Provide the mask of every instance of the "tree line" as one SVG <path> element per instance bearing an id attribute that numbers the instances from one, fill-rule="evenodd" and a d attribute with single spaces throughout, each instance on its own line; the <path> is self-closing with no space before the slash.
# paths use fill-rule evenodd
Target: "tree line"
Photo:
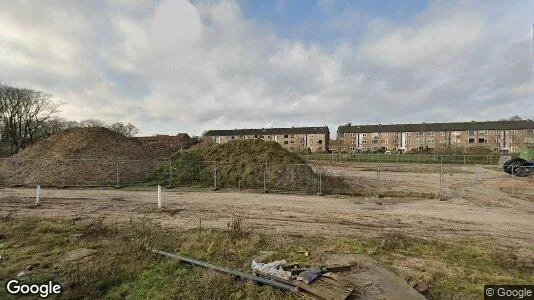
<path id="1" fill-rule="evenodd" d="M 80 121 L 70 121 L 56 116 L 58 109 L 61 105 L 51 94 L 36 90 L 27 88 L 19 88 L 0 83 L 0 156 L 11 155 L 16 153 L 39 140 L 53 135 L 65 130 L 73 128 L 88 127 L 104 127 L 129 137 L 135 136 L 139 131 L 137 127 L 130 123 L 114 122 L 116 123 L 107 123 L 100 120 L 92 119 Z"/>

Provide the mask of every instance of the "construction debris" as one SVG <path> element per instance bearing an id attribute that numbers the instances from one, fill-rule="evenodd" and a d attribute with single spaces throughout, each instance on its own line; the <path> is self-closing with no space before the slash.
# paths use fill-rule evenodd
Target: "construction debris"
<path id="1" fill-rule="evenodd" d="M 268 279 L 252 275 L 249 275 L 242 272 L 231 270 L 227 268 L 207 263 L 189 258 L 182 256 L 170 253 L 147 247 L 147 250 L 151 251 L 151 252 L 182 261 L 183 262 L 206 268 L 212 269 L 217 271 L 243 279 L 252 281 L 260 284 L 264 284 L 272 286 L 283 290 L 296 292 L 295 286 L 288 285 L 282 282 Z"/>
<path id="2" fill-rule="evenodd" d="M 251 265 L 254 275 L 245 274 L 245 273 L 182 256 L 158 250 L 147 246 L 146 249 L 154 253 L 182 261 L 183 262 L 210 269 L 239 278 L 252 281 L 256 283 L 269 285 L 285 291 L 289 291 L 299 296 L 307 299 L 328 300 L 346 299 L 352 294 L 353 288 L 346 286 L 342 283 L 330 272 L 325 271 L 329 268 L 339 267 L 340 266 L 324 267 L 320 267 L 309 269 L 304 269 L 303 273 L 312 270 L 316 270 L 320 275 L 308 284 L 303 282 L 297 281 L 295 276 L 291 275 L 293 270 L 298 269 L 298 264 L 289 264 L 284 260 L 280 260 L 265 264 L 259 263 L 254 260 Z M 285 271 L 284 268 L 295 268 L 290 271 Z"/>
<path id="3" fill-rule="evenodd" d="M 259 271 L 265 274 L 269 274 L 270 275 L 288 280 L 289 279 L 291 279 L 291 272 L 287 271 L 283 271 L 285 270 L 281 266 L 288 263 L 284 260 L 275 261 L 270 263 L 265 264 L 256 262 L 257 261 L 253 260 L 251 266 L 253 271 Z"/>
<path id="4" fill-rule="evenodd" d="M 288 270 L 291 275 L 289 279 L 279 276 L 275 274 L 263 271 L 257 268 L 253 268 L 253 274 L 267 278 L 289 285 L 293 286 L 297 289 L 295 293 L 300 296 L 309 299 L 345 299 L 352 294 L 353 289 L 344 285 L 340 280 L 339 276 L 331 272 L 340 272 L 350 270 L 351 265 L 338 265 L 322 267 L 300 268 L 298 264 L 279 264 L 283 261 L 277 261 L 265 265 L 273 264 L 277 266 L 279 270 Z"/>

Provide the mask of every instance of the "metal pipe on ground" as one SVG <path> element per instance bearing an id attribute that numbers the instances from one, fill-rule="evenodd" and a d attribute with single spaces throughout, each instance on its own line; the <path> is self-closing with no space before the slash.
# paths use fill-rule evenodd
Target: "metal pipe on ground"
<path id="1" fill-rule="evenodd" d="M 220 272 L 226 274 L 241 278 L 246 280 L 250 280 L 257 283 L 269 285 L 278 288 L 282 290 L 294 292 L 296 291 L 296 288 L 293 286 L 272 280 L 252 275 L 247 274 L 242 272 L 236 271 L 223 267 L 211 264 L 197 260 L 182 256 L 158 250 L 150 247 L 146 247 L 147 250 L 157 254 L 165 256 L 170 258 L 177 259 L 183 262 L 202 267 L 215 270 Z"/>

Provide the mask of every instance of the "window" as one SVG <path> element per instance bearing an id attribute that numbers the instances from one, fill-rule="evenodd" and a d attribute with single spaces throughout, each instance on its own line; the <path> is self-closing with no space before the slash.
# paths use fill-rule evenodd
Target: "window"
<path id="1" fill-rule="evenodd" d="M 475 139 L 474 138 L 470 138 L 469 140 L 468 138 L 468 143 L 471 144 L 475 142 Z"/>
<path id="2" fill-rule="evenodd" d="M 318 140 L 318 144 L 322 144 L 322 140 Z"/>
<path id="3" fill-rule="evenodd" d="M 352 151 L 354 151 L 354 148 L 352 147 L 349 149 Z"/>
<path id="4" fill-rule="evenodd" d="M 294 144 L 295 143 L 294 140 L 291 140 L 291 144 Z"/>
<path id="5" fill-rule="evenodd" d="M 287 134 L 282 137 L 287 138 L 289 137 L 289 136 Z"/>
<path id="6" fill-rule="evenodd" d="M 411 132 L 407 132 L 407 136 L 411 136 L 413 134 Z"/>
<path id="7" fill-rule="evenodd" d="M 362 144 L 366 144 L 368 142 L 364 140 L 363 139 Z"/>
<path id="8" fill-rule="evenodd" d="M 235 136 L 231 136 L 231 139 L 235 139 Z"/>
<path id="9" fill-rule="evenodd" d="M 417 132 L 416 135 L 418 136 L 422 136 L 425 134 L 422 132 Z"/>
<path id="10" fill-rule="evenodd" d="M 288 141 L 284 141 L 284 144 L 288 144 Z"/>
<path id="11" fill-rule="evenodd" d="M 388 133 L 386 132 L 382 134 L 382 135 L 387 137 L 388 135 Z"/>
<path id="12" fill-rule="evenodd" d="M 434 132 L 426 132 L 426 136 L 434 136 Z"/>
<path id="13" fill-rule="evenodd" d="M 355 140 L 352 140 L 351 143 L 354 144 L 355 144 Z"/>
<path id="14" fill-rule="evenodd" d="M 486 144 L 487 142 L 488 141 L 484 138 L 479 138 L 478 141 L 478 143 L 482 144 Z"/>
<path id="15" fill-rule="evenodd" d="M 429 139 L 426 141 L 430 144 L 434 144 L 435 142 L 435 140 L 433 139 Z"/>
<path id="16" fill-rule="evenodd" d="M 365 137 L 366 137 L 367 134 L 366 133 L 362 133 L 362 136 Z"/>
<path id="17" fill-rule="evenodd" d="M 389 144 L 387 143 L 389 142 L 386 138 L 385 143 L 385 144 Z"/>
<path id="18" fill-rule="evenodd" d="M 254 138 L 257 138 L 259 136 L 255 135 L 254 134 Z"/>
<path id="19" fill-rule="evenodd" d="M 447 133 L 443 131 L 441 132 L 440 133 L 441 136 L 445 136 L 446 134 Z"/>
<path id="20" fill-rule="evenodd" d="M 486 130 L 479 130 L 478 133 L 480 135 L 487 135 L 488 133 L 488 131 Z"/>
<path id="21" fill-rule="evenodd" d="M 510 130 L 510 135 L 517 135 L 517 130 Z"/>
<path id="22" fill-rule="evenodd" d="M 351 136 L 354 137 L 355 137 L 355 133 L 352 133 Z"/>

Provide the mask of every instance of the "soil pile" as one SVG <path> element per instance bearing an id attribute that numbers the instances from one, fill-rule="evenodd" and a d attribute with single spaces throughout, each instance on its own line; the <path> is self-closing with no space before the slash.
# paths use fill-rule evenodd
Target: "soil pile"
<path id="1" fill-rule="evenodd" d="M 145 177 L 155 168 L 156 161 L 170 157 L 169 149 L 151 145 L 144 145 L 136 139 L 129 138 L 105 128 L 97 127 L 94 128 L 77 128 L 68 130 L 36 143 L 8 159 L 0 162 L 0 175 L 5 183 L 27 185 L 33 184 L 58 186 L 73 185 L 110 185 L 123 184 L 141 180 Z"/>
<path id="2" fill-rule="evenodd" d="M 309 165 L 296 154 L 285 150 L 279 143 L 260 140 L 236 140 L 227 143 L 215 145 L 208 147 L 200 147 L 175 153 L 172 159 L 172 185 L 177 186 L 198 186 L 249 189 L 261 189 L 265 186 L 268 190 L 293 191 L 299 191 L 308 192 L 317 188 L 317 176 Z M 168 178 L 166 171 L 161 169 L 159 181 L 165 182 Z"/>

